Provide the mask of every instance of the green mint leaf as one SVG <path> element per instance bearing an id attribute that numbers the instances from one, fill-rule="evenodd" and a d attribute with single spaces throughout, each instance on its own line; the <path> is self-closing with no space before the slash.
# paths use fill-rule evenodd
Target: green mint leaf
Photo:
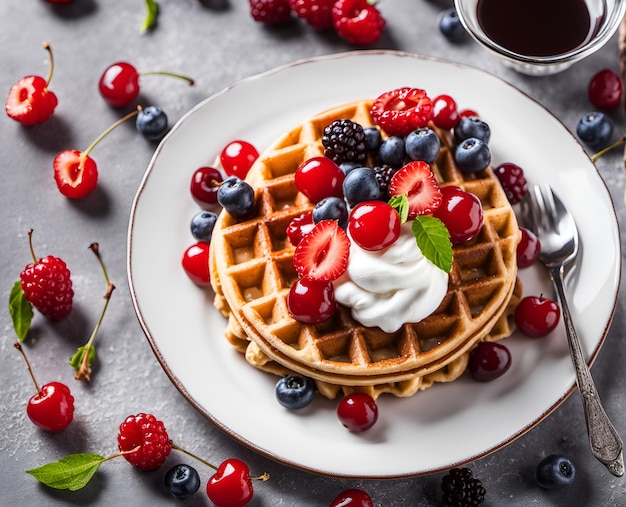
<path id="1" fill-rule="evenodd" d="M 45 485 L 55 489 L 67 489 L 71 491 L 75 491 L 84 487 L 89 481 L 98 469 L 101 463 L 107 459 L 103 457 L 95 454 L 82 453 L 69 455 L 56 462 L 49 463 L 38 468 L 26 471 L 26 472 Z"/>
<path id="2" fill-rule="evenodd" d="M 403 195 L 394 196 L 389 199 L 388 204 L 395 209 L 398 213 L 400 217 L 401 223 L 405 223 L 408 219 L 409 207 L 409 203 L 408 198 L 406 194 L 401 194 Z"/>
<path id="3" fill-rule="evenodd" d="M 450 272 L 452 267 L 452 261 L 453 255 L 449 232 L 441 220 L 429 215 L 423 215 L 415 218 L 412 225 L 412 230 L 418 246 L 425 257 L 442 270 L 446 272 Z"/>
<path id="4" fill-rule="evenodd" d="M 13 286 L 10 293 L 9 306 L 10 315 L 12 320 L 14 329 L 20 341 L 23 342 L 27 336 L 33 316 L 33 311 L 31 303 L 27 300 L 21 287 L 20 281 L 17 281 Z"/>
<path id="5" fill-rule="evenodd" d="M 76 353 L 71 357 L 69 361 L 71 366 L 78 371 L 82 363 L 85 354 L 86 344 L 77 349 Z M 91 366 L 95 360 L 96 354 L 95 348 L 92 344 L 89 351 L 88 364 Z"/>
<path id="6" fill-rule="evenodd" d="M 159 9 L 158 4 L 153 0 L 145 0 L 146 10 L 146 15 L 140 29 L 140 34 L 143 34 L 156 26 Z"/>

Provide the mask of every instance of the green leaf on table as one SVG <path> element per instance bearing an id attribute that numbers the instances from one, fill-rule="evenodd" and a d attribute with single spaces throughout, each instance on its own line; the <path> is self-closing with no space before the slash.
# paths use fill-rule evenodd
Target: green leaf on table
<path id="1" fill-rule="evenodd" d="M 409 207 L 409 203 L 408 198 L 406 194 L 403 194 L 391 197 L 388 204 L 395 209 L 399 213 L 401 223 L 405 223 L 408 219 Z"/>
<path id="2" fill-rule="evenodd" d="M 429 215 L 423 215 L 415 218 L 412 225 L 412 230 L 418 246 L 425 257 L 442 270 L 446 272 L 450 272 L 452 267 L 452 261 L 453 255 L 449 232 L 441 220 Z"/>
<path id="3" fill-rule="evenodd" d="M 55 489 L 67 489 L 71 491 L 75 491 L 84 487 L 89 481 L 98 469 L 101 464 L 107 458 L 94 454 L 83 453 L 69 455 L 56 462 L 49 463 L 38 468 L 26 471 L 26 472 L 45 485 Z"/>
<path id="4" fill-rule="evenodd" d="M 140 29 L 140 33 L 143 34 L 156 26 L 159 9 L 158 4 L 153 0 L 145 0 L 146 10 L 146 15 Z"/>
<path id="5" fill-rule="evenodd" d="M 77 349 L 76 353 L 70 358 L 70 364 L 75 370 L 79 370 L 83 361 L 86 348 L 86 344 Z M 96 354 L 95 348 L 92 344 L 89 349 L 88 364 L 91 366 L 95 360 Z"/>
<path id="6" fill-rule="evenodd" d="M 12 320 L 14 329 L 20 341 L 23 342 L 27 336 L 33 316 L 33 311 L 31 303 L 27 300 L 21 287 L 20 281 L 17 281 L 13 286 L 10 293 L 9 306 L 10 315 Z"/>

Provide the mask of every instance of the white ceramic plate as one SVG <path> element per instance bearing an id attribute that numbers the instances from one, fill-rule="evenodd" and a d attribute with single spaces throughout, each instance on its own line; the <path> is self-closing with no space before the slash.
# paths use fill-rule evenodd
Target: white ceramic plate
<path id="1" fill-rule="evenodd" d="M 130 221 L 128 244 L 128 272 L 131 292 L 138 318 L 160 363 L 176 387 L 206 417 L 240 442 L 275 460 L 318 473 L 342 476 L 380 478 L 425 474 L 476 459 L 506 445 L 542 420 L 573 391 L 574 377 L 562 326 L 546 339 L 534 340 L 516 335 L 505 340 L 515 360 L 507 375 L 485 385 L 464 377 L 450 384 L 437 386 L 408 399 L 380 397 L 378 423 L 364 434 L 351 434 L 336 421 L 335 402 L 319 399 L 301 412 L 285 411 L 274 399 L 275 378 L 248 366 L 223 338 L 225 321 L 212 306 L 213 293 L 191 284 L 180 265 L 183 251 L 193 242 L 188 221 L 198 210 L 188 191 L 192 171 L 215 160 L 222 147 L 235 138 L 247 139 L 262 150 L 281 134 L 309 116 L 346 101 L 377 96 L 390 89 L 409 85 L 425 89 L 433 97 L 444 92 L 453 96 L 461 108 L 474 108 L 491 127 L 493 163 L 512 161 L 522 166 L 531 181 L 552 183 L 571 210 L 580 229 L 582 247 L 576 276 L 569 285 L 570 304 L 586 354 L 592 362 L 607 332 L 617 297 L 621 254 L 615 213 L 607 189 L 586 153 L 563 125 L 542 107 L 505 82 L 474 68 L 397 52 L 368 51 L 348 53 L 299 62 L 239 82 L 196 106 L 174 127 L 156 151 L 137 194 Z M 521 272 L 526 294 L 552 293 L 546 272 L 536 266 Z"/>

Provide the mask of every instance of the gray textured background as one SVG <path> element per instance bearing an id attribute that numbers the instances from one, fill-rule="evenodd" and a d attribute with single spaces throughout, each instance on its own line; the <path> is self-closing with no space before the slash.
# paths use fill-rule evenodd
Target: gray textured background
<path id="1" fill-rule="evenodd" d="M 10 288 L 29 259 L 27 230 L 34 227 L 38 255 L 61 255 L 72 269 L 76 295 L 73 316 L 54 326 L 36 315 L 26 349 L 41 383 L 56 379 L 71 385 L 78 407 L 71 431 L 53 435 L 38 431 L 28 420 L 23 407 L 33 390 L 22 360 L 11 346 L 15 340 L 7 310 L 1 312 L 0 500 L 3 505 L 165 505 L 174 503 L 162 486 L 163 470 L 151 474 L 141 473 L 120 460 L 105 463 L 86 488 L 74 493 L 45 489 L 23 471 L 75 452 L 114 453 L 117 426 L 127 415 L 148 410 L 166 421 L 172 439 L 216 463 L 233 455 L 248 462 L 252 470 L 269 470 L 273 480 L 257 485 L 253 505 L 328 505 L 334 496 L 348 487 L 364 487 L 378 506 L 438 506 L 440 474 L 418 478 L 383 481 L 346 480 L 316 476 L 269 461 L 230 439 L 199 415 L 174 388 L 156 360 L 134 316 L 126 280 L 126 238 L 131 202 L 155 147 L 135 133 L 131 124 L 122 127 L 98 147 L 95 157 L 100 167 L 99 189 L 88 199 L 73 203 L 59 195 L 52 178 L 51 162 L 57 152 L 72 147 L 83 149 L 120 114 L 103 103 L 95 87 L 102 70 L 115 61 L 127 60 L 141 70 L 175 69 L 197 78 L 195 88 L 167 78 L 143 82 L 143 101 L 161 104 L 173 123 L 198 102 L 239 79 L 305 57 L 349 50 L 350 46 L 331 33 L 318 34 L 301 22 L 273 31 L 251 21 L 246 0 L 215 0 L 210 8 L 196 0 L 162 0 L 157 30 L 142 36 L 137 33 L 144 14 L 143 0 L 75 0 L 74 5 L 55 7 L 42 0 L 3 0 L 0 4 L 0 89 L 4 93 L 24 74 L 46 74 L 47 56 L 40 46 L 43 39 L 53 44 L 57 65 L 51 88 L 60 101 L 53 119 L 29 130 L 4 117 L 0 121 L 2 227 L 0 245 L 2 301 L 8 302 Z M 486 506 L 611 506 L 626 505 L 626 479 L 613 478 L 589 453 L 579 396 L 575 394 L 544 422 L 502 450 L 469 465 L 488 490 Z M 409 51 L 471 64 L 503 77 L 545 106 L 573 131 L 579 118 L 591 108 L 585 94 L 590 77 L 601 68 L 619 69 L 616 39 L 594 56 L 560 75 L 544 78 L 521 77 L 471 42 L 449 45 L 437 31 L 437 16 L 451 1 L 383 0 L 379 5 L 388 23 L 384 37 L 374 47 Z M 592 370 L 605 405 L 621 434 L 626 434 L 626 374 L 626 346 L 623 339 L 626 300 L 620 296 L 613 325 Z M 111 278 L 117 287 L 98 339 L 99 362 L 91 384 L 76 383 L 65 361 L 87 338 L 101 308 L 104 284 L 88 244 L 99 241 Z M 534 467 L 547 451 L 570 455 L 579 468 L 576 483 L 565 490 L 548 492 L 533 483 Z M 598 168 L 613 196 L 620 224 L 624 223 L 623 187 L 625 181 L 620 149 L 599 160 Z M 626 123 L 622 109 L 611 114 L 619 137 L 625 132 Z M 202 492 L 184 503 L 210 505 Z"/>

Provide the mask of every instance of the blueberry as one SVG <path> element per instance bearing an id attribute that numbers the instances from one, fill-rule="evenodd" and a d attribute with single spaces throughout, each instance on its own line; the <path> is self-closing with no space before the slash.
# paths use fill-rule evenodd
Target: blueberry
<path id="1" fill-rule="evenodd" d="M 314 397 L 315 391 L 315 383 L 310 378 L 297 375 L 288 375 L 278 380 L 275 389 L 275 395 L 278 402 L 284 407 L 290 409 L 299 409 L 303 408 L 311 403 Z"/>
<path id="2" fill-rule="evenodd" d="M 404 138 L 399 136 L 391 136 L 382 142 L 379 149 L 379 153 L 380 161 L 384 164 L 399 168 L 403 166 L 406 154 Z"/>
<path id="3" fill-rule="evenodd" d="M 453 43 L 457 43 L 463 41 L 466 36 L 466 32 L 455 9 L 451 8 L 441 12 L 439 19 L 439 29 L 442 35 L 449 41 Z"/>
<path id="4" fill-rule="evenodd" d="M 382 136 L 379 128 L 372 126 L 364 128 L 365 140 L 366 147 L 368 151 L 373 152 L 377 151 L 382 143 Z"/>
<path id="5" fill-rule="evenodd" d="M 217 218 L 216 213 L 209 211 L 201 211 L 192 217 L 190 228 L 193 236 L 196 240 L 209 243 L 211 240 L 212 234 Z"/>
<path id="6" fill-rule="evenodd" d="M 348 221 L 348 216 L 349 216 L 345 200 L 337 197 L 332 196 L 323 199 L 316 204 L 312 213 L 314 223 L 316 224 L 321 221 L 327 219 L 336 220 L 341 228 L 346 229 Z"/>
<path id="7" fill-rule="evenodd" d="M 454 129 L 454 134 L 457 142 L 461 142 L 466 139 L 474 137 L 481 140 L 486 143 L 489 143 L 490 139 L 490 128 L 488 124 L 476 116 L 470 116 L 466 117 L 462 117 L 457 125 Z"/>
<path id="8" fill-rule="evenodd" d="M 384 195 L 379 186 L 375 173 L 372 169 L 365 167 L 360 167 L 353 170 L 346 175 L 342 187 L 345 198 L 350 206 L 352 207 L 361 202 L 371 200 L 381 200 Z"/>
<path id="9" fill-rule="evenodd" d="M 143 136 L 149 140 L 155 141 L 161 139 L 167 131 L 168 125 L 168 118 L 161 108 L 157 106 L 150 106 L 145 108 L 140 109 L 136 118 L 136 128 Z"/>
<path id="10" fill-rule="evenodd" d="M 555 455 L 550 455 L 541 461 L 537 467 L 536 472 L 536 482 L 542 487 L 548 489 L 558 489 L 572 484 L 575 478 L 575 466 L 567 457 Z"/>
<path id="11" fill-rule="evenodd" d="M 362 167 L 362 165 L 356 162 L 342 162 L 339 166 L 343 173 L 346 175 L 351 171 L 356 168 L 358 167 Z"/>
<path id="12" fill-rule="evenodd" d="M 254 190 L 251 185 L 235 176 L 232 176 L 223 181 L 218 190 L 217 195 L 218 203 L 230 214 L 237 219 L 245 219 L 250 218 L 253 214 L 255 209 Z"/>
<path id="13" fill-rule="evenodd" d="M 413 160 L 420 160 L 430 164 L 435 161 L 439 153 L 441 145 L 441 141 L 435 132 L 431 128 L 423 127 L 416 130 L 408 134 L 405 140 L 405 149 L 408 156 Z"/>
<path id="14" fill-rule="evenodd" d="M 455 160 L 457 165 L 461 171 L 467 173 L 478 172 L 487 168 L 491 161 L 491 154 L 488 145 L 482 140 L 475 138 L 468 138 L 458 145 L 455 151 Z"/>
<path id="15" fill-rule="evenodd" d="M 175 497 L 181 499 L 185 499 L 191 497 L 199 489 L 200 483 L 199 473 L 191 466 L 183 464 L 178 464 L 170 469 L 165 475 L 164 480 L 166 489 Z"/>
<path id="16" fill-rule="evenodd" d="M 613 131 L 613 125 L 609 118 L 604 114 L 600 112 L 590 112 L 583 116 L 577 125 L 576 132 L 580 139 L 592 148 L 600 148 L 607 143 L 611 136 Z"/>

